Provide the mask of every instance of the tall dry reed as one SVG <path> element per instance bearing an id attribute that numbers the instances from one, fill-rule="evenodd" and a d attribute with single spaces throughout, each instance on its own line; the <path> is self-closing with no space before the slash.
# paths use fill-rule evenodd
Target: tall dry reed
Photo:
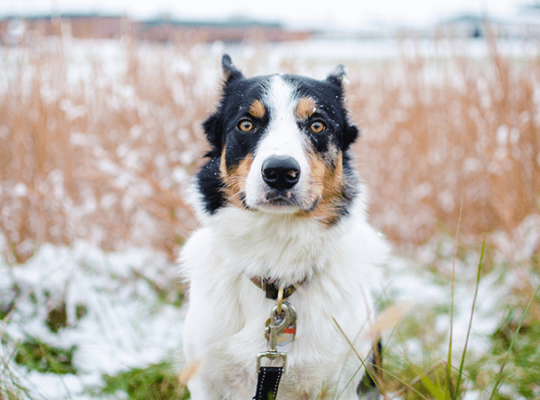
<path id="1" fill-rule="evenodd" d="M 218 93 L 220 48 L 213 52 L 196 43 L 180 43 L 168 47 L 140 44 L 126 38 L 120 43 L 72 43 L 60 41 L 38 43 L 32 48 L 2 49 L 2 67 L 5 78 L 0 81 L 0 228 L 4 253 L 13 261 L 24 261 L 42 242 L 65 243 L 81 238 L 111 249 L 128 245 L 151 246 L 164 250 L 171 256 L 196 223 L 184 197 L 189 177 L 198 166 L 205 147 L 200 125 L 213 107 Z M 371 191 L 371 214 L 375 224 L 394 240 L 411 244 L 425 240 L 439 229 L 455 229 L 460 201 L 463 196 L 462 232 L 473 233 L 496 229 L 510 230 L 527 215 L 537 211 L 540 186 L 539 56 L 516 61 L 501 55 L 492 41 L 488 59 L 478 60 L 456 51 L 452 57 L 443 59 L 403 56 L 383 66 L 350 66 L 348 104 L 364 135 L 356 147 L 361 175 Z M 246 54 L 247 73 L 257 59 L 269 59 L 264 45 Z M 295 65 L 283 57 L 281 67 L 294 73 Z"/>
<path id="2" fill-rule="evenodd" d="M 482 59 L 473 58 L 455 49 L 450 60 L 427 59 L 421 56 L 403 57 L 399 64 L 364 76 L 361 70 L 349 89 L 353 114 L 364 129 L 364 136 L 357 147 L 362 176 L 370 188 L 372 216 L 376 224 L 394 240 L 414 243 L 426 240 L 438 229 L 456 232 L 460 203 L 463 198 L 462 232 L 476 234 L 497 229 L 510 231 L 528 215 L 539 210 L 540 188 L 540 74 L 538 52 L 532 59 L 512 60 L 501 55 L 494 41 L 489 41 L 489 57 Z"/>
<path id="3" fill-rule="evenodd" d="M 5 50 L 6 79 L 0 98 L 0 167 L 1 175 L 0 198 L 0 229 L 5 241 L 3 251 L 14 261 L 24 261 L 41 242 L 69 243 L 78 238 L 94 241 L 108 250 L 126 245 L 153 246 L 166 251 L 172 256 L 175 249 L 193 226 L 193 217 L 182 196 L 197 161 L 197 155 L 203 152 L 200 126 L 212 95 L 199 90 L 197 80 L 173 68 L 173 62 L 187 64 L 197 69 L 197 55 L 190 59 L 179 48 L 171 50 L 176 58 L 168 58 L 158 50 L 151 53 L 152 59 L 146 61 L 144 49 L 129 40 L 113 49 L 119 51 L 120 61 L 107 65 L 98 50 L 86 49 L 82 56 L 60 42 L 45 43 L 33 48 Z M 80 67 L 69 69 L 69 62 L 78 62 Z M 82 74 L 84 79 L 73 78 L 69 74 Z M 118 68 L 119 72 L 104 70 Z M 68 59 L 82 57 L 75 61 Z"/>

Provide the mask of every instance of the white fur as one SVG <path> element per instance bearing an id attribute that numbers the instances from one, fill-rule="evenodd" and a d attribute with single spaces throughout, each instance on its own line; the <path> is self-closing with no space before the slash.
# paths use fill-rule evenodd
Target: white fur
<path id="1" fill-rule="evenodd" d="M 294 88 L 282 79 L 279 75 L 275 75 L 271 80 L 264 97 L 264 102 L 270 109 L 271 119 L 264 135 L 256 149 L 252 166 L 248 175 L 246 183 L 246 204 L 251 208 L 258 208 L 273 211 L 272 207 L 264 205 L 266 186 L 260 172 L 264 161 L 275 156 L 289 156 L 295 158 L 301 168 L 300 180 L 292 190 L 302 205 L 309 200 L 306 188 L 310 175 L 310 167 L 305 152 L 306 147 L 305 138 L 298 127 L 294 115 L 294 110 L 299 100 L 294 96 Z M 297 211 L 299 207 L 289 207 L 288 212 L 291 213 Z"/>
<path id="2" fill-rule="evenodd" d="M 187 362 L 197 360 L 203 363 L 198 376 L 188 384 L 193 400 L 216 399 L 238 400 L 251 398 L 255 394 L 256 376 L 256 354 L 267 349 L 263 328 L 275 301 L 265 299 L 264 293 L 248 279 L 253 276 L 269 276 L 282 279 L 287 282 L 296 282 L 308 275 L 308 281 L 287 300 L 297 309 L 297 336 L 288 355 L 288 373 L 282 378 L 278 399 L 301 399 L 305 391 L 310 399 L 315 399 L 324 385 L 339 393 L 360 365 L 332 319 L 333 316 L 351 340 L 358 338 L 355 345 L 360 355 L 365 358 L 372 344 L 360 333 L 366 330 L 373 315 L 370 296 L 365 284 L 370 278 L 372 269 L 385 260 L 387 246 L 380 236 L 366 223 L 361 202 L 357 201 L 349 219 L 330 229 L 320 227 L 315 221 L 304 219 L 295 221 L 292 217 L 237 209 L 230 207 L 222 210 L 204 226 L 195 232 L 183 248 L 181 259 L 184 275 L 191 284 L 189 309 L 184 328 L 184 352 Z M 342 398 L 356 399 L 355 391 L 362 374 L 357 375 Z"/>
<path id="3" fill-rule="evenodd" d="M 252 276 L 272 277 L 288 284 L 307 278 L 306 282 L 287 299 L 297 310 L 297 336 L 288 355 L 287 372 L 282 378 L 278 393 L 278 400 L 336 398 L 361 365 L 333 320 L 337 321 L 364 360 L 371 349 L 372 341 L 364 336 L 373 318 L 372 302 L 367 285 L 377 266 L 385 261 L 388 251 L 386 242 L 366 221 L 364 200 L 359 196 L 351 206 L 350 214 L 333 227 L 323 227 L 316 220 L 296 217 L 289 213 L 271 213 L 264 210 L 244 210 L 228 205 L 212 215 L 205 213 L 200 196 L 195 189 L 193 199 L 202 224 L 183 247 L 181 255 L 182 274 L 190 283 L 189 308 L 184 327 L 184 353 L 188 364 L 197 361 L 203 363 L 198 374 L 187 383 L 193 400 L 208 400 L 212 399 L 241 400 L 251 399 L 255 395 L 257 375 L 256 366 L 257 353 L 268 350 L 264 336 L 265 322 L 276 302 L 265 298 L 265 293 L 250 281 Z M 305 158 L 303 142 L 292 113 L 294 103 L 291 89 L 277 76 L 272 82 L 269 103 L 278 111 L 258 149 L 248 179 L 248 199 L 255 199 L 263 184 L 260 175 L 262 161 L 270 155 L 291 155 L 297 159 L 304 173 L 309 174 L 309 166 Z M 359 372 L 340 398 L 344 400 L 357 399 L 356 388 L 363 374 Z M 319 395 L 323 388 L 327 388 L 326 396 Z"/>

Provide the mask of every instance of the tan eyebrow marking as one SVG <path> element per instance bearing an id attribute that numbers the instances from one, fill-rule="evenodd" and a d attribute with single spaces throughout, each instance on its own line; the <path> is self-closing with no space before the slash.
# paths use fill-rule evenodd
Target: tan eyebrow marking
<path id="1" fill-rule="evenodd" d="M 316 102 L 313 98 L 309 97 L 305 97 L 300 99 L 297 105 L 295 114 L 297 118 L 303 120 L 311 117 L 316 110 Z"/>
<path id="2" fill-rule="evenodd" d="M 265 108 L 261 101 L 260 100 L 256 100 L 251 103 L 249 110 L 249 113 L 256 118 L 262 119 L 264 117 L 265 113 Z"/>

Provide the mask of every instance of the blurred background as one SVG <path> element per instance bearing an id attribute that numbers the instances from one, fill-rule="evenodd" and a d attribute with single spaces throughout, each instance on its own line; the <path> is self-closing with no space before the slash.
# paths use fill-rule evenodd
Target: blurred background
<path id="1" fill-rule="evenodd" d="M 348 67 L 347 106 L 363 135 L 354 148 L 359 174 L 370 190 L 370 221 L 387 236 L 396 252 L 387 269 L 397 280 L 378 289 L 381 309 L 424 291 L 425 314 L 405 317 L 394 354 L 389 337 L 389 367 L 400 380 L 387 377 L 388 389 L 398 398 L 438 398 L 427 384 L 412 390 L 406 385 L 423 373 L 437 382 L 453 381 L 437 361 L 452 331 L 447 322 L 454 304 L 464 341 L 481 253 L 483 257 L 481 294 L 484 301 L 470 363 L 466 365 L 468 377 L 459 394 L 476 398 L 495 391 L 500 398 L 540 398 L 540 357 L 532 344 L 540 335 L 540 302 L 535 291 L 540 280 L 540 1 L 380 1 L 367 5 L 336 0 L 324 5 L 277 0 L 269 3 L 141 1 L 32 0 L 0 3 L 0 337 L 0 398 L 140 398 L 177 398 L 189 395 L 177 381 L 181 330 L 184 288 L 178 281 L 174 261 L 183 243 L 198 223 L 185 200 L 185 191 L 207 148 L 200 125 L 214 109 L 221 85 L 220 58 L 226 51 L 246 76 L 279 72 L 301 74 L 322 79 L 340 62 Z M 523 322 L 521 351 L 508 349 Z M 450 295 L 454 280 L 463 293 L 455 305 Z M 410 357 L 408 345 L 423 358 Z"/>

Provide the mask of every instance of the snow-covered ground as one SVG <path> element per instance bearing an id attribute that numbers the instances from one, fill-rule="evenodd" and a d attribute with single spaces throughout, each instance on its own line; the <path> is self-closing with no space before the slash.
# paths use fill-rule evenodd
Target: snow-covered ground
<path id="1" fill-rule="evenodd" d="M 45 245 L 23 265 L 10 266 L 4 260 L 0 260 L 0 304 L 5 312 L 12 309 L 2 322 L 1 331 L 5 336 L 0 349 L 3 370 L 6 375 L 6 366 L 13 375 L 12 379 L 28 389 L 34 398 L 57 399 L 91 399 L 87 389 L 103 386 L 103 374 L 112 375 L 135 368 L 143 368 L 164 360 L 181 361 L 181 336 L 184 313 L 181 307 L 176 266 L 157 253 L 149 250 L 131 249 L 120 252 L 105 252 L 84 242 L 78 242 L 72 247 Z M 405 315 L 421 321 L 426 314 L 450 305 L 450 279 L 453 249 L 452 237 L 437 242 L 428 243 L 417 250 L 413 256 L 394 256 L 380 275 L 380 286 L 374 288 L 374 295 L 388 303 L 406 304 L 409 312 Z M 489 241 L 497 245 L 496 258 L 508 260 L 507 250 L 515 256 L 516 269 L 506 270 L 503 262 L 481 278 L 468 351 L 479 354 L 489 351 L 489 337 L 496 329 L 504 312 L 507 298 L 519 283 L 519 263 L 530 257 L 540 243 L 540 217 L 531 215 L 514 233 L 512 249 L 508 235 L 494 234 Z M 454 303 L 454 347 L 457 358 L 462 352 L 468 327 L 481 245 L 462 259 L 456 259 L 456 277 Z M 76 373 L 60 375 L 33 371 L 15 362 L 17 346 L 30 338 L 64 350 L 75 347 L 73 362 Z M 55 333 L 50 326 L 51 311 L 63 306 L 66 313 L 65 326 L 60 326 Z M 449 332 L 449 313 L 437 313 L 435 323 L 437 333 L 444 336 Z M 407 339 L 408 356 L 412 359 L 422 357 L 422 345 L 419 339 Z M 446 340 L 440 349 L 440 358 L 445 359 L 447 344 Z M 386 340 L 389 347 L 394 339 L 387 332 Z"/>
<path id="2" fill-rule="evenodd" d="M 2 322 L 1 331 L 7 339 L 0 348 L 2 364 L 6 363 L 18 382 L 30 390 L 33 398 L 59 399 L 64 398 L 81 398 L 84 389 L 103 385 L 102 374 L 113 375 L 137 367 L 144 367 L 161 361 L 178 359 L 181 340 L 183 312 L 180 308 L 177 269 L 161 255 L 151 251 L 136 249 L 108 253 L 82 242 L 77 242 L 72 248 L 45 245 L 23 265 L 10 266 L 0 260 L 0 304 L 4 312 L 12 309 Z M 14 361 L 17 346 L 31 338 L 66 351 L 74 346 L 73 365 L 77 374 L 61 374 L 32 372 Z M 51 311 L 65 309 L 65 319 L 60 318 L 60 327 L 51 329 Z"/>

